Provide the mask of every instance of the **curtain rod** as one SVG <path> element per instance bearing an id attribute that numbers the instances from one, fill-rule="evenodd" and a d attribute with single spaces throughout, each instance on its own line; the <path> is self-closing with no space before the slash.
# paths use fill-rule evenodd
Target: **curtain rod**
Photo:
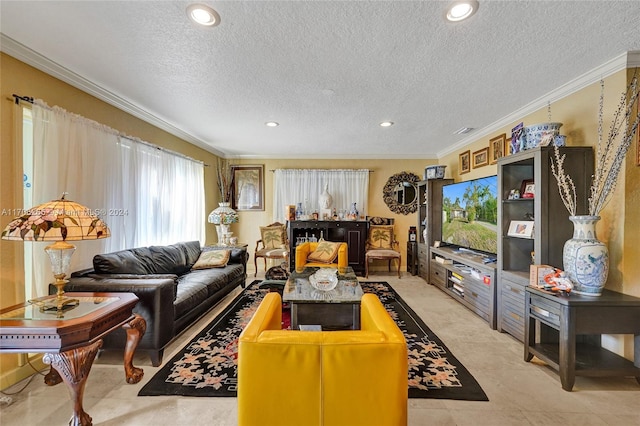
<path id="1" fill-rule="evenodd" d="M 15 104 L 18 105 L 19 105 L 20 101 L 25 101 L 32 104 L 34 103 L 34 99 L 33 97 L 21 96 L 14 94 L 11 95 L 15 98 Z"/>
<path id="2" fill-rule="evenodd" d="M 90 119 L 86 119 L 100 125 L 103 129 L 106 128 L 108 129 L 118 136 L 124 138 L 133 142 L 142 144 L 147 146 L 167 153 L 173 155 L 198 163 L 202 163 L 204 167 L 209 167 L 209 165 L 200 160 L 197 160 L 193 158 L 178 152 L 164 148 L 154 144 L 145 141 L 141 139 L 130 136 L 116 130 L 108 126 L 98 123 Z M 15 104 L 19 105 L 20 101 L 24 101 L 34 105 L 34 98 L 27 96 L 22 96 L 15 94 L 11 94 L 15 99 Z M 52 108 L 45 103 L 41 106 L 51 110 Z"/>

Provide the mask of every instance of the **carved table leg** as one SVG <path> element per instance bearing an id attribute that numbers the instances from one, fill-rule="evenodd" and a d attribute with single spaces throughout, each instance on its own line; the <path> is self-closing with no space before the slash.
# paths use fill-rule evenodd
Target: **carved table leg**
<path id="1" fill-rule="evenodd" d="M 69 423 L 72 426 L 88 426 L 92 425 L 92 419 L 83 409 L 83 397 L 85 385 L 93 362 L 98 351 L 102 344 L 102 340 L 98 340 L 88 345 L 60 353 L 48 353 L 44 355 L 43 361 L 55 368 L 67 385 L 74 405 L 73 414 Z"/>
<path id="2" fill-rule="evenodd" d="M 146 330 L 146 321 L 139 314 L 133 314 L 136 316 L 131 321 L 123 326 L 127 334 L 127 339 L 124 354 L 124 365 L 127 384 L 134 384 L 140 382 L 144 374 L 143 369 L 139 368 L 133 366 L 133 357 L 136 349 L 141 338 L 144 334 Z"/>
<path id="3" fill-rule="evenodd" d="M 60 375 L 57 371 L 53 366 L 51 366 L 49 371 L 45 376 L 44 380 L 45 384 L 49 386 L 53 386 L 58 384 L 62 382 L 62 379 Z"/>

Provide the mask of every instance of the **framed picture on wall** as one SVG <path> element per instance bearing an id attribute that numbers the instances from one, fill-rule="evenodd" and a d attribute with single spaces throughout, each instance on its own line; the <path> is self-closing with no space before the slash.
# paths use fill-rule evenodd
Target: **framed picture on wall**
<path id="1" fill-rule="evenodd" d="M 498 159 L 506 155 L 506 134 L 502 134 L 490 140 L 489 145 L 489 150 L 490 164 L 494 164 L 497 163 Z"/>
<path id="2" fill-rule="evenodd" d="M 470 172 L 471 168 L 470 151 L 468 150 L 458 155 L 460 156 L 459 157 L 459 173 L 462 174 Z"/>
<path id="3" fill-rule="evenodd" d="M 472 158 L 472 164 L 473 168 L 476 168 L 488 165 L 489 163 L 488 155 L 489 153 L 489 148 L 487 147 L 480 150 L 474 152 Z"/>
<path id="4" fill-rule="evenodd" d="M 247 210 L 264 211 L 264 165 L 233 165 L 232 208 L 239 211 Z"/>

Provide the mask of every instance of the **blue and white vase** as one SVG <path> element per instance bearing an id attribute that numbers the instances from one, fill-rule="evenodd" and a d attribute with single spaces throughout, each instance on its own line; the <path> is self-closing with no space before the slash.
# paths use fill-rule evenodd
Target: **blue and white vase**
<path id="1" fill-rule="evenodd" d="M 596 238 L 596 223 L 600 220 L 600 216 L 586 216 L 569 216 L 574 225 L 573 238 L 565 243 L 563 251 L 563 265 L 568 277 L 573 283 L 575 293 L 593 296 L 600 296 L 607 280 L 609 267 L 609 256 L 607 246 Z"/>

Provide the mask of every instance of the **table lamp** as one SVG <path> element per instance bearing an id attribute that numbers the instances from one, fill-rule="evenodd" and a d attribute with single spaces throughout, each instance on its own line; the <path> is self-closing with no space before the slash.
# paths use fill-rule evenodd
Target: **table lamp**
<path id="1" fill-rule="evenodd" d="M 64 287 L 68 281 L 66 278 L 69 272 L 70 262 L 76 247 L 66 241 L 89 240 L 106 238 L 110 236 L 110 232 L 106 224 L 94 214 L 92 210 L 72 201 L 65 200 L 66 192 L 61 199 L 42 204 L 29 210 L 24 214 L 12 220 L 2 232 L 1 238 L 5 240 L 40 241 L 53 241 L 54 243 L 45 247 L 45 251 L 49 256 L 57 290 L 56 298 L 45 304 L 40 306 L 43 311 L 52 309 L 61 310 L 68 306 L 75 306 L 80 302 L 76 299 L 64 297 Z"/>

